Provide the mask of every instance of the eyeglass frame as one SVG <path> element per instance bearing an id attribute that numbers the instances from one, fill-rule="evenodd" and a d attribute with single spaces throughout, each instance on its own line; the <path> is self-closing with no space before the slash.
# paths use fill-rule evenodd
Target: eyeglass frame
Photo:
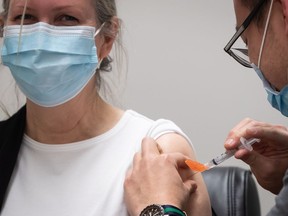
<path id="1" fill-rule="evenodd" d="M 252 68 L 251 64 L 247 62 L 240 57 L 235 54 L 231 49 L 231 48 L 237 40 L 247 28 L 251 22 L 252 20 L 258 12 L 263 4 L 267 1 L 266 0 L 262 0 L 257 4 L 248 16 L 244 21 L 236 32 L 232 37 L 225 47 L 224 46 L 224 51 L 230 55 L 232 57 L 239 63 L 245 67 Z M 245 55 L 247 55 L 248 51 L 247 49 L 237 49 Z"/>

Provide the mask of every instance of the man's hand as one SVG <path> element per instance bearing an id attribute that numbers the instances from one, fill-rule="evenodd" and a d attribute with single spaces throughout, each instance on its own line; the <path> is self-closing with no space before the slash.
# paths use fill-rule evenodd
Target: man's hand
<path id="1" fill-rule="evenodd" d="M 157 144 L 153 139 L 147 138 L 143 139 L 141 152 L 135 154 L 132 168 L 128 171 L 124 185 L 125 191 L 125 200 L 128 211 L 131 216 L 139 216 L 140 212 L 147 206 L 151 204 L 169 204 L 184 209 L 188 203 L 190 196 L 197 188 L 195 181 L 186 178 L 183 181 L 179 173 L 180 172 L 191 172 L 185 163 L 186 156 L 180 153 L 161 154 Z"/>
<path id="2" fill-rule="evenodd" d="M 281 189 L 283 185 L 282 180 L 286 171 L 288 167 L 288 132 L 286 127 L 282 126 L 276 125 L 260 122 L 250 119 L 245 119 L 242 121 L 231 130 L 226 140 L 224 145 L 227 150 L 231 150 L 237 148 L 240 142 L 240 137 L 243 137 L 247 139 L 254 137 L 254 138 L 258 138 L 262 141 L 253 145 L 253 151 L 249 152 L 250 151 L 244 149 L 240 149 L 235 153 L 235 157 L 242 160 L 249 165 L 259 184 L 264 188 L 270 191 L 275 194 L 278 194 Z"/>

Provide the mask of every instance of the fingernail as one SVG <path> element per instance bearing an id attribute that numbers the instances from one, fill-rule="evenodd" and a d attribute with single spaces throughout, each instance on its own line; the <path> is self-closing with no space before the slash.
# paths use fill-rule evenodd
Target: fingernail
<path id="1" fill-rule="evenodd" d="M 227 140 L 226 143 L 228 145 L 232 145 L 234 143 L 234 139 L 231 138 Z"/>

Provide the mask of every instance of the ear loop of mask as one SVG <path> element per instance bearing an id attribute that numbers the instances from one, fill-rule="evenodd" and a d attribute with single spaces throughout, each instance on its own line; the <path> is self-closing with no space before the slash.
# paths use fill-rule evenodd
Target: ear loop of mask
<path id="1" fill-rule="evenodd" d="M 25 0 L 25 3 L 21 19 L 20 25 L 20 29 L 18 42 L 18 46 L 17 55 L 18 55 L 20 51 L 21 45 L 22 31 L 25 17 L 27 6 L 28 0 Z"/>
<path id="2" fill-rule="evenodd" d="M 94 35 L 95 38 L 100 32 L 106 23 L 106 22 L 102 23 L 101 25 L 96 31 Z"/>
<path id="3" fill-rule="evenodd" d="M 100 69 L 101 64 L 103 60 L 104 59 L 100 59 L 96 67 L 96 71 Z"/>
<path id="4" fill-rule="evenodd" d="M 105 21 L 103 24 L 102 22 L 102 24 L 96 31 L 94 35 L 94 38 L 98 35 L 106 23 Z M 99 61 L 97 65 L 96 70 L 99 70 L 102 62 L 104 60 L 102 59 L 100 60 Z"/>
<path id="5" fill-rule="evenodd" d="M 271 13 L 273 6 L 273 1 L 275 0 L 271 0 L 270 6 L 268 14 L 267 19 L 265 26 L 262 40 L 259 53 L 258 62 L 258 67 L 260 70 L 261 59 L 264 45 L 266 38 L 268 28 L 270 20 Z"/>

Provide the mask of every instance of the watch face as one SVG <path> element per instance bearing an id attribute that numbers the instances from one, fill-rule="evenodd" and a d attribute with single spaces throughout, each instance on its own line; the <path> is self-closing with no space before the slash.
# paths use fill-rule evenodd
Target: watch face
<path id="1" fill-rule="evenodd" d="M 162 207 L 158 205 L 151 205 L 147 207 L 141 212 L 140 216 L 162 216 L 164 215 L 164 211 Z"/>

